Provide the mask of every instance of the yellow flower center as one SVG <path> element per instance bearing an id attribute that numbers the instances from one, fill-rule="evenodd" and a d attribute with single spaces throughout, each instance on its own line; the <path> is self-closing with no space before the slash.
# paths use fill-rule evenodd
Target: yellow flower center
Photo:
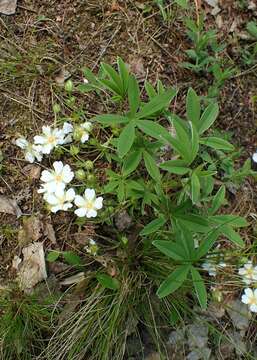
<path id="1" fill-rule="evenodd" d="M 246 274 L 248 277 L 252 277 L 253 275 L 253 269 L 251 268 L 246 270 Z"/>
<path id="2" fill-rule="evenodd" d="M 55 178 L 55 179 L 57 182 L 61 182 L 62 180 L 62 175 L 58 174 L 60 175 L 56 175 Z"/>
<path id="3" fill-rule="evenodd" d="M 94 205 L 92 201 L 88 201 L 86 205 L 86 207 L 89 211 L 90 210 L 94 208 Z"/>
<path id="4" fill-rule="evenodd" d="M 52 144 L 53 143 L 56 141 L 56 137 L 52 135 L 48 137 L 48 143 Z"/>
<path id="5" fill-rule="evenodd" d="M 252 295 L 249 299 L 249 304 L 252 305 L 256 305 L 257 303 L 257 299 L 253 296 Z"/>

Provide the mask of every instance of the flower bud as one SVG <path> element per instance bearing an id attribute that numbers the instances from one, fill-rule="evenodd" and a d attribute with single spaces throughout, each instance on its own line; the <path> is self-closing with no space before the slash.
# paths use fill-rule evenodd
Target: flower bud
<path id="1" fill-rule="evenodd" d="M 92 170 L 94 167 L 94 163 L 90 160 L 89 160 L 85 162 L 85 168 L 88 170 Z"/>
<path id="2" fill-rule="evenodd" d="M 61 108 L 59 104 L 55 103 L 53 106 L 53 112 L 56 114 L 60 112 L 61 110 Z"/>
<path id="3" fill-rule="evenodd" d="M 82 169 L 80 169 L 75 172 L 75 176 L 77 180 L 84 180 L 86 178 L 86 174 L 84 170 Z"/>
<path id="4" fill-rule="evenodd" d="M 94 182 L 95 178 L 96 177 L 92 174 L 88 174 L 87 177 L 87 181 L 90 182 Z"/>
<path id="5" fill-rule="evenodd" d="M 70 151 L 71 155 L 77 155 L 79 152 L 80 151 L 78 147 L 73 145 L 70 147 Z"/>
<path id="6" fill-rule="evenodd" d="M 73 90 L 73 84 L 72 80 L 67 80 L 65 84 L 65 90 L 69 93 L 71 93 Z"/>

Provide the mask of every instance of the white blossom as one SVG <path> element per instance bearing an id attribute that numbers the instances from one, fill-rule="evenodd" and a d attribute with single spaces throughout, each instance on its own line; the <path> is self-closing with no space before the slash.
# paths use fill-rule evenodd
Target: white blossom
<path id="1" fill-rule="evenodd" d="M 257 289 L 253 290 L 249 288 L 247 288 L 244 290 L 244 294 L 242 296 L 241 301 L 249 306 L 249 310 L 256 313 L 257 311 Z"/>
<path id="2" fill-rule="evenodd" d="M 51 212 L 55 213 L 60 210 L 66 211 L 72 207 L 73 206 L 72 201 L 74 200 L 75 196 L 75 192 L 73 188 L 70 188 L 70 189 L 66 191 L 62 188 L 58 188 L 55 192 L 56 193 L 45 193 L 44 198 L 50 206 L 50 208 Z"/>
<path id="3" fill-rule="evenodd" d="M 98 251 L 98 246 L 94 240 L 92 239 L 90 239 L 89 244 L 89 245 L 85 247 L 85 248 L 87 252 L 88 253 L 94 256 L 96 256 Z"/>
<path id="4" fill-rule="evenodd" d="M 75 132 L 77 140 L 78 139 L 84 144 L 89 138 L 89 134 L 92 129 L 92 123 L 90 122 L 86 122 L 77 126 Z"/>
<path id="5" fill-rule="evenodd" d="M 257 266 L 253 266 L 253 265 L 251 261 L 249 261 L 241 268 L 239 268 L 238 272 L 242 277 L 243 282 L 244 282 L 248 285 L 254 282 L 257 282 Z"/>
<path id="6" fill-rule="evenodd" d="M 54 193 L 58 190 L 56 189 L 60 189 L 64 190 L 66 185 L 66 184 L 70 183 L 74 176 L 74 174 L 71 169 L 69 165 L 64 165 L 61 161 L 57 161 L 53 163 L 54 170 L 49 170 L 51 171 L 46 170 L 42 171 L 41 177 L 42 183 L 43 181 L 42 187 L 37 191 L 40 193 Z"/>
<path id="7" fill-rule="evenodd" d="M 42 129 L 43 134 L 35 136 L 34 139 L 35 144 L 37 144 L 41 145 L 42 151 L 42 153 L 46 154 L 50 154 L 50 153 L 56 146 L 61 145 L 65 143 L 64 136 L 64 132 L 61 130 L 57 128 L 52 129 L 50 126 L 43 126 Z"/>
<path id="8" fill-rule="evenodd" d="M 24 150 L 24 153 L 26 161 L 32 163 L 36 160 L 35 159 L 40 162 L 42 159 L 42 150 L 41 146 L 29 143 L 25 138 L 18 138 L 15 143 L 16 143 L 17 146 Z"/>
<path id="9" fill-rule="evenodd" d="M 72 142 L 72 134 L 74 127 L 73 129 L 73 125 L 67 122 L 66 121 L 63 125 L 62 130 L 64 139 L 63 140 L 62 144 L 67 144 Z"/>
<path id="10" fill-rule="evenodd" d="M 97 215 L 97 210 L 101 209 L 102 208 L 103 198 L 101 197 L 96 197 L 95 191 L 96 190 L 87 188 L 85 191 L 83 196 L 76 195 L 75 200 L 75 205 L 79 208 L 75 210 L 75 214 L 79 217 L 84 217 L 86 216 L 87 218 L 96 217 Z"/>

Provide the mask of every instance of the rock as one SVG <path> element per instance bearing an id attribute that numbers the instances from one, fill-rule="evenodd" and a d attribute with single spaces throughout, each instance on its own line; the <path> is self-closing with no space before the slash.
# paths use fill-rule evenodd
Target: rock
<path id="1" fill-rule="evenodd" d="M 18 241 L 20 246 L 24 246 L 34 241 L 37 241 L 42 235 L 43 225 L 41 221 L 38 217 L 34 216 L 31 216 L 30 218 L 24 219 L 22 228 L 19 230 L 18 237 Z"/>
<path id="2" fill-rule="evenodd" d="M 249 321 L 251 317 L 250 313 L 249 313 L 247 305 L 242 303 L 240 300 L 233 300 L 227 304 L 227 309 L 226 309 L 235 327 L 236 328 L 240 330 L 244 330 L 248 329 L 249 325 Z"/>
<path id="3" fill-rule="evenodd" d="M 229 333 L 229 337 L 231 338 L 232 345 L 233 344 L 236 351 L 236 354 L 241 357 L 242 356 L 247 353 L 247 347 L 245 341 L 243 341 L 242 336 L 237 332 L 232 332 L 234 333 Z"/>
<path id="4" fill-rule="evenodd" d="M 211 349 L 207 348 L 196 349 L 192 351 L 187 355 L 186 359 L 189 360 L 209 360 L 211 355 Z"/>
<path id="5" fill-rule="evenodd" d="M 53 224 L 47 223 L 45 223 L 45 227 L 44 232 L 49 240 L 50 240 L 52 244 L 56 244 L 57 243 L 54 229 L 52 225 Z"/>
<path id="6" fill-rule="evenodd" d="M 115 222 L 116 226 L 119 231 L 123 231 L 129 228 L 132 224 L 132 219 L 129 215 L 126 210 L 124 210 L 120 212 L 115 216 Z"/>
<path id="7" fill-rule="evenodd" d="M 186 342 L 185 333 L 185 329 L 183 328 L 184 329 L 179 329 L 171 332 L 168 339 L 168 345 L 179 346 Z"/>
<path id="8" fill-rule="evenodd" d="M 161 360 L 160 354 L 156 352 L 152 353 L 146 357 L 145 356 L 145 360 Z"/>
<path id="9" fill-rule="evenodd" d="M 195 324 L 189 325 L 187 329 L 188 341 L 189 348 L 192 349 L 199 348 L 203 348 L 207 346 L 208 338 L 208 326 L 204 324 L 197 323 Z"/>
<path id="10" fill-rule="evenodd" d="M 27 247 L 23 248 L 22 252 L 23 254 L 23 260 L 20 266 L 18 273 L 18 281 L 21 289 L 26 291 L 33 288 L 37 284 L 43 280 L 47 278 L 47 274 L 46 270 L 44 252 L 43 247 L 43 243 L 37 242 L 32 244 Z"/>
<path id="11" fill-rule="evenodd" d="M 18 256 L 17 255 L 15 256 L 14 257 L 12 261 L 12 268 L 16 270 L 18 270 L 19 266 L 22 261 L 22 259 Z"/>
<path id="12" fill-rule="evenodd" d="M 11 15 L 15 14 L 17 5 L 17 0 L 0 0 L 0 13 L 4 14 L 5 15 Z"/>
<path id="13" fill-rule="evenodd" d="M 69 285 L 76 284 L 84 280 L 85 278 L 85 274 L 84 272 L 80 272 L 76 274 L 64 279 L 64 280 L 60 282 L 60 285 L 64 285 L 65 286 Z"/>
<path id="14" fill-rule="evenodd" d="M 18 219 L 22 214 L 22 212 L 17 203 L 14 199 L 9 198 L 5 196 L 0 196 L 0 212 L 8 214 L 15 215 Z"/>
<path id="15" fill-rule="evenodd" d="M 216 7 L 219 5 L 218 0 L 204 0 L 208 5 L 215 8 Z"/>

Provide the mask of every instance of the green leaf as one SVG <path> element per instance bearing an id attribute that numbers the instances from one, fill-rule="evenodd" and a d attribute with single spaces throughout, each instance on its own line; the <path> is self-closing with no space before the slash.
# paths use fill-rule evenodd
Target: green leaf
<path id="1" fill-rule="evenodd" d="M 220 234 L 220 229 L 212 231 L 205 239 L 203 239 L 198 249 L 197 250 L 196 258 L 199 259 L 206 255 L 208 252 L 212 247 Z"/>
<path id="2" fill-rule="evenodd" d="M 137 168 L 142 158 L 142 152 L 141 150 L 137 150 L 132 152 L 125 158 L 122 169 L 124 176 L 127 176 Z"/>
<path id="3" fill-rule="evenodd" d="M 136 79 L 132 74 L 129 79 L 128 93 L 128 97 L 130 110 L 131 115 L 134 116 L 136 113 L 139 107 L 140 103 L 140 92 L 137 80 Z"/>
<path id="4" fill-rule="evenodd" d="M 81 258 L 73 252 L 71 251 L 66 251 L 62 253 L 63 256 L 66 262 L 70 265 L 77 266 L 82 264 Z"/>
<path id="5" fill-rule="evenodd" d="M 174 164 L 174 160 L 171 160 L 164 162 L 160 164 L 160 168 L 174 174 L 180 175 L 184 175 L 188 173 L 191 169 L 187 167 L 183 166 L 175 166 Z M 183 160 L 182 163 L 184 163 Z"/>
<path id="6" fill-rule="evenodd" d="M 118 89 L 118 93 L 122 94 L 123 86 L 121 79 L 119 75 L 110 65 L 105 63 L 101 63 L 101 66 L 104 71 L 109 77 L 117 87 Z"/>
<path id="7" fill-rule="evenodd" d="M 96 275 L 96 278 L 101 285 L 105 288 L 107 288 L 113 290 L 118 290 L 120 286 L 120 284 L 118 280 L 108 275 L 103 273 L 100 273 Z"/>
<path id="8" fill-rule="evenodd" d="M 143 156 L 146 168 L 150 176 L 157 182 L 159 182 L 161 178 L 161 176 L 158 168 L 156 164 L 156 162 L 153 158 L 148 152 L 144 151 L 143 154 Z"/>
<path id="9" fill-rule="evenodd" d="M 169 133 L 164 127 L 157 123 L 153 121 L 149 120 L 138 120 L 137 119 L 136 124 L 142 131 L 148 135 L 161 141 L 167 143 L 165 142 L 170 142 L 171 139 L 172 141 L 172 137 Z"/>
<path id="10" fill-rule="evenodd" d="M 59 257 L 60 256 L 60 252 L 58 251 L 52 251 L 50 252 L 49 252 L 47 256 L 47 260 L 48 262 L 52 262 L 56 261 Z"/>
<path id="11" fill-rule="evenodd" d="M 250 21 L 249 23 L 248 21 L 246 28 L 249 33 L 256 39 L 257 39 L 257 22 L 255 21 Z"/>
<path id="12" fill-rule="evenodd" d="M 128 152 L 132 146 L 134 142 L 135 136 L 135 126 L 134 122 L 130 122 L 130 123 L 126 125 L 126 126 L 122 131 L 118 139 L 117 150 L 118 154 L 120 158 L 124 157 Z"/>
<path id="13" fill-rule="evenodd" d="M 245 218 L 235 215 L 215 215 L 208 218 L 218 224 L 222 224 L 231 226 L 236 227 L 245 227 L 249 225 Z"/>
<path id="14" fill-rule="evenodd" d="M 150 82 L 146 81 L 145 80 L 145 84 L 144 84 L 146 92 L 147 92 L 147 94 L 150 99 L 155 97 L 156 95 L 157 97 L 157 93 L 156 91 Z"/>
<path id="15" fill-rule="evenodd" d="M 188 7 L 188 0 L 175 0 L 175 4 L 176 3 L 184 9 L 187 9 Z"/>
<path id="16" fill-rule="evenodd" d="M 101 85 L 105 88 L 106 88 L 115 94 L 119 95 L 120 96 L 121 96 L 120 91 L 120 90 L 117 86 L 112 80 L 104 79 L 99 79 L 98 81 L 100 85 Z"/>
<path id="17" fill-rule="evenodd" d="M 191 87 L 188 91 L 187 95 L 186 104 L 186 111 L 187 119 L 190 121 L 198 128 L 198 124 L 200 117 L 200 102 L 199 98 L 196 93 Z"/>
<path id="18" fill-rule="evenodd" d="M 184 156 L 186 156 L 186 159 L 191 160 L 191 142 L 189 136 L 188 129 L 185 129 L 181 122 L 174 118 L 173 120 L 173 124 L 175 128 L 176 132 L 176 140 L 179 142 L 180 146 L 180 147 L 183 151 Z"/>
<path id="19" fill-rule="evenodd" d="M 176 261 L 182 261 L 187 259 L 183 246 L 179 243 L 177 241 L 177 243 L 169 241 L 159 240 L 154 240 L 152 244 L 160 251 L 167 256 L 171 258 Z"/>
<path id="20" fill-rule="evenodd" d="M 225 198 L 225 194 L 226 190 L 225 185 L 222 185 L 217 192 L 214 197 L 212 201 L 212 206 L 209 210 L 209 212 L 211 215 L 215 214 L 222 205 L 224 202 Z"/>
<path id="21" fill-rule="evenodd" d="M 205 109 L 201 117 L 199 127 L 199 134 L 201 134 L 204 132 L 208 129 L 209 129 L 216 119 L 219 113 L 219 107 L 217 103 L 212 103 Z"/>
<path id="22" fill-rule="evenodd" d="M 123 60 L 119 57 L 118 56 L 117 62 L 119 73 L 122 80 L 123 86 L 123 91 L 126 92 L 128 88 L 129 76 L 129 72 L 127 67 Z"/>
<path id="23" fill-rule="evenodd" d="M 191 122 L 190 121 L 191 133 L 191 157 L 190 161 L 193 162 L 197 155 L 199 150 L 199 136 L 198 131 L 194 124 Z"/>
<path id="24" fill-rule="evenodd" d="M 234 146 L 227 141 L 223 139 L 215 137 L 206 137 L 200 139 L 200 143 L 204 145 L 208 146 L 217 150 L 219 150 L 232 151 L 234 148 Z"/>
<path id="25" fill-rule="evenodd" d="M 201 307 L 201 308 L 206 309 L 207 307 L 207 293 L 205 285 L 203 280 L 199 272 L 196 268 L 192 267 L 191 268 L 191 272 L 193 283 L 198 300 Z"/>
<path id="26" fill-rule="evenodd" d="M 94 119 L 91 120 L 97 121 L 100 123 L 110 125 L 115 125 L 121 123 L 125 123 L 129 122 L 129 119 L 127 117 L 119 115 L 113 114 L 107 114 L 103 115 L 98 115 L 92 118 Z"/>
<path id="27" fill-rule="evenodd" d="M 222 234 L 223 234 L 231 241 L 235 244 L 241 247 L 244 247 L 244 242 L 241 237 L 232 227 L 224 225 L 225 226 L 222 226 L 220 230 Z"/>
<path id="28" fill-rule="evenodd" d="M 139 119 L 146 118 L 167 107 L 176 94 L 176 92 L 174 89 L 170 89 L 165 92 L 165 93 L 158 95 L 152 99 L 146 104 L 142 107 L 140 111 L 138 112 L 136 117 Z"/>
<path id="29" fill-rule="evenodd" d="M 178 267 L 177 268 L 174 272 L 170 274 L 166 280 L 161 284 L 157 292 L 158 298 L 162 298 L 172 293 L 182 286 L 186 279 L 191 266 L 187 265 L 182 265 Z"/>
<path id="30" fill-rule="evenodd" d="M 200 182 L 198 177 L 196 173 L 194 171 L 191 177 L 191 196 L 192 202 L 193 204 L 197 204 L 199 202 L 200 198 Z"/>
<path id="31" fill-rule="evenodd" d="M 210 228 L 209 223 L 207 219 L 203 217 L 198 215 L 192 214 L 183 215 L 177 214 L 176 217 L 182 225 L 184 225 L 186 229 L 197 232 L 204 233 L 210 231 Z"/>
<path id="32" fill-rule="evenodd" d="M 142 236 L 151 234 L 159 229 L 166 223 L 166 219 L 162 216 L 156 219 L 155 219 L 149 223 L 141 230 L 139 234 Z"/>

